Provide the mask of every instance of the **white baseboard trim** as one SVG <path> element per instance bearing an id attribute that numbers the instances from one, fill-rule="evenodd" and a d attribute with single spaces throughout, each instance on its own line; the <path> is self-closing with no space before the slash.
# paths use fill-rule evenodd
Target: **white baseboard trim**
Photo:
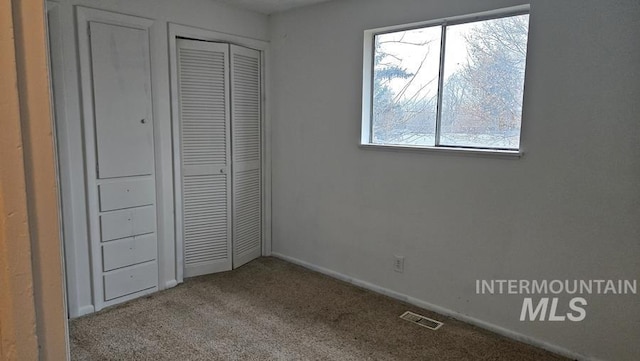
<path id="1" fill-rule="evenodd" d="M 272 252 L 272 256 L 323 274 L 390 297 L 430 311 L 438 313 L 485 329 L 505 337 L 538 347 L 575 360 L 594 361 L 602 361 L 602 360 L 587 356 L 567 349 L 505 328 L 446 308 L 429 303 L 407 295 L 397 292 L 388 289 L 365 281 L 359 280 L 335 271 L 309 263 L 305 261 L 282 254 L 276 252 Z"/>
<path id="2" fill-rule="evenodd" d="M 70 314 L 70 319 L 72 319 L 84 316 L 95 312 L 95 309 L 93 305 L 85 305 L 78 308 L 77 312 Z"/>
<path id="3" fill-rule="evenodd" d="M 178 284 L 177 280 L 174 279 L 174 280 L 167 281 L 165 284 L 165 289 L 168 289 L 177 286 Z"/>

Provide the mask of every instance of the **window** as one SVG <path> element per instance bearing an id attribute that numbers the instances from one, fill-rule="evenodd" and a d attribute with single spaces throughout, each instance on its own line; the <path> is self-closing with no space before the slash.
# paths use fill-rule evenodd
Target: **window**
<path id="1" fill-rule="evenodd" d="M 365 31 L 365 60 L 362 144 L 453 149 L 471 149 L 516 152 L 520 149 L 520 134 L 529 18 L 526 7 L 420 24 Z"/>

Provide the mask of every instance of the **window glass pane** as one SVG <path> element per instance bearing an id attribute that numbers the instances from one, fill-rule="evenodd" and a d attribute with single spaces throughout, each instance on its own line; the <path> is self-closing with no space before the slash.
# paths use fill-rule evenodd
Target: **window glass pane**
<path id="1" fill-rule="evenodd" d="M 514 149 L 519 149 L 520 132 L 529 15 L 521 15 L 504 18 L 447 26 L 446 38 L 441 122 L 440 145 Z"/>
<path id="2" fill-rule="evenodd" d="M 435 145 L 434 139 L 436 114 L 441 30 L 440 26 L 375 35 L 373 86 L 372 132 L 372 141 L 379 144 L 420 145 Z"/>

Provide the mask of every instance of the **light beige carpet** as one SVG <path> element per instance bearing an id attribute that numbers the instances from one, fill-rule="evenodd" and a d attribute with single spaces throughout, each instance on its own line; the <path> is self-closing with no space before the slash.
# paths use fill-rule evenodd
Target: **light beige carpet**
<path id="1" fill-rule="evenodd" d="M 69 322 L 72 360 L 176 360 L 480 360 L 565 360 L 560 357 L 542 350 L 504 338 L 489 332 L 353 286 L 274 258 L 260 258 L 234 271 L 193 278 L 174 288 Z M 444 326 L 435 332 L 400 319 L 399 315 L 407 309 L 444 322 Z"/>

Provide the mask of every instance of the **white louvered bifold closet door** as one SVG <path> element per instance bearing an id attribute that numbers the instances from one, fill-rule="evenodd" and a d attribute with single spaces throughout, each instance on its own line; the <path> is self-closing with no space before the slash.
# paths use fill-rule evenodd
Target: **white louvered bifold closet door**
<path id="1" fill-rule="evenodd" d="M 261 65 L 260 52 L 252 49 L 230 45 L 231 63 L 231 95 L 232 149 L 233 171 L 232 179 L 233 187 L 233 268 L 238 267 L 260 256 L 261 252 L 262 225 L 261 218 L 261 146 L 260 142 L 261 118 Z"/>
<path id="2" fill-rule="evenodd" d="M 229 71 L 229 44 L 222 44 L 179 39 L 177 43 L 180 133 L 182 209 L 182 232 L 184 248 L 184 276 L 188 277 L 227 270 L 232 268 L 231 235 L 231 183 L 229 178 L 230 150 Z"/>

